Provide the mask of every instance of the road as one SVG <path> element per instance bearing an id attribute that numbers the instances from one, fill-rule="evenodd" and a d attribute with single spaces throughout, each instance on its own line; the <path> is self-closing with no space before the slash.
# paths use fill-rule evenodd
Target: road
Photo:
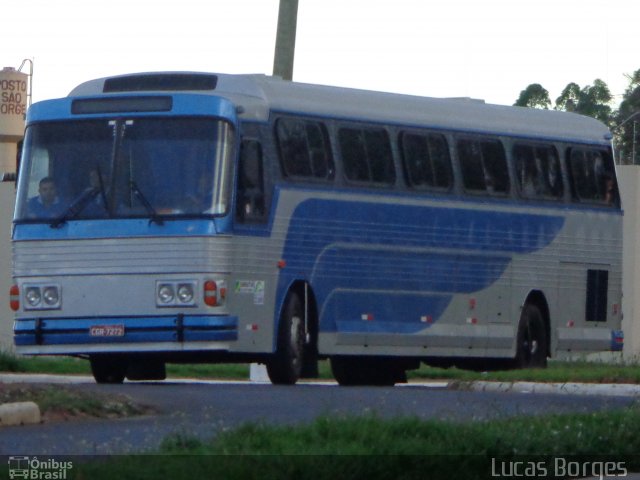
<path id="1" fill-rule="evenodd" d="M 91 383 L 76 383 L 74 387 L 89 391 L 127 395 L 138 402 L 154 406 L 161 412 L 157 415 L 113 420 L 94 419 L 0 428 L 0 455 L 103 455 L 146 452 L 155 449 L 166 436 L 177 433 L 209 440 L 219 432 L 247 422 L 262 422 L 272 424 L 292 424 L 309 422 L 321 415 L 341 415 L 374 413 L 380 417 L 413 416 L 425 419 L 448 419 L 458 421 L 469 421 L 523 415 L 576 412 L 590 412 L 621 408 L 635 403 L 634 397 L 572 395 L 459 391 L 446 389 L 441 385 L 413 385 L 384 388 L 378 387 L 341 387 L 331 384 L 301 384 L 290 387 L 246 382 L 190 383 L 165 381 L 154 383 L 126 383 L 122 385 L 98 385 Z"/>

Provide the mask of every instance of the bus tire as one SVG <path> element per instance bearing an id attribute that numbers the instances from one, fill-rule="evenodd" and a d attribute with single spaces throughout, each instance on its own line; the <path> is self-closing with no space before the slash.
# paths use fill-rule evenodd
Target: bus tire
<path id="1" fill-rule="evenodd" d="M 340 386 L 392 386 L 396 383 L 402 383 L 406 382 L 406 374 L 405 370 L 395 365 L 392 361 L 373 357 L 331 356 L 330 361 L 333 376 Z"/>
<path id="2" fill-rule="evenodd" d="M 91 371 L 95 380 L 98 384 L 122 384 L 126 375 L 128 365 L 126 360 L 122 357 L 102 355 L 100 356 L 90 356 Z"/>
<path id="3" fill-rule="evenodd" d="M 304 310 L 297 293 L 291 292 L 288 296 L 280 318 L 276 353 L 266 364 L 268 376 L 273 384 L 294 385 L 300 377 L 302 371 L 305 335 Z"/>
<path id="4" fill-rule="evenodd" d="M 547 365 L 547 334 L 542 315 L 538 307 L 532 304 L 526 304 L 522 311 L 518 329 L 516 355 L 514 365 L 517 368 L 545 368 Z"/>

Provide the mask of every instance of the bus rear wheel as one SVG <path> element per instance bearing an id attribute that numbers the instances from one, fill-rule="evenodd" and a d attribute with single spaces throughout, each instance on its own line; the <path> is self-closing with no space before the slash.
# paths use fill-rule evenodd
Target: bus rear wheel
<path id="1" fill-rule="evenodd" d="M 526 304 L 522 311 L 517 334 L 517 344 L 516 355 L 514 363 L 515 368 L 545 368 L 547 365 L 547 333 L 540 310 L 537 306 L 530 304 Z"/>
<path id="2" fill-rule="evenodd" d="M 127 372 L 128 364 L 126 359 L 118 356 L 104 355 L 90 356 L 91 371 L 96 382 L 100 384 L 118 384 L 123 383 Z"/>
<path id="3" fill-rule="evenodd" d="M 273 384 L 294 385 L 300 377 L 302 369 L 304 348 L 305 333 L 304 310 L 299 297 L 296 293 L 290 292 L 281 315 L 278 334 L 277 350 L 272 359 L 266 363 L 268 376 Z"/>
<path id="4" fill-rule="evenodd" d="M 331 356 L 330 361 L 333 375 L 340 386 L 392 386 L 396 383 L 402 383 L 406 382 L 406 370 L 389 359 L 370 357 Z"/>

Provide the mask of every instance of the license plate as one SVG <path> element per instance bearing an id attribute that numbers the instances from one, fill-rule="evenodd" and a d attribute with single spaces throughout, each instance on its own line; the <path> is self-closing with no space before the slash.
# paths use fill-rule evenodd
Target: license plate
<path id="1" fill-rule="evenodd" d="M 95 325 L 90 327 L 90 336 L 97 337 L 120 337 L 124 336 L 125 332 L 124 325 L 118 324 L 116 325 Z"/>

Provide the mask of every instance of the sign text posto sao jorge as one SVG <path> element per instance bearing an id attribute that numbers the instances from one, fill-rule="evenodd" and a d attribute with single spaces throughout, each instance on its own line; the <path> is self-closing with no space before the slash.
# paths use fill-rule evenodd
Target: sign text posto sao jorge
<path id="1" fill-rule="evenodd" d="M 2 79 L 0 82 L 0 90 L 1 94 L 0 99 L 0 114 L 7 115 L 24 115 L 26 112 L 26 104 L 27 82 L 26 80 L 16 79 Z"/>

